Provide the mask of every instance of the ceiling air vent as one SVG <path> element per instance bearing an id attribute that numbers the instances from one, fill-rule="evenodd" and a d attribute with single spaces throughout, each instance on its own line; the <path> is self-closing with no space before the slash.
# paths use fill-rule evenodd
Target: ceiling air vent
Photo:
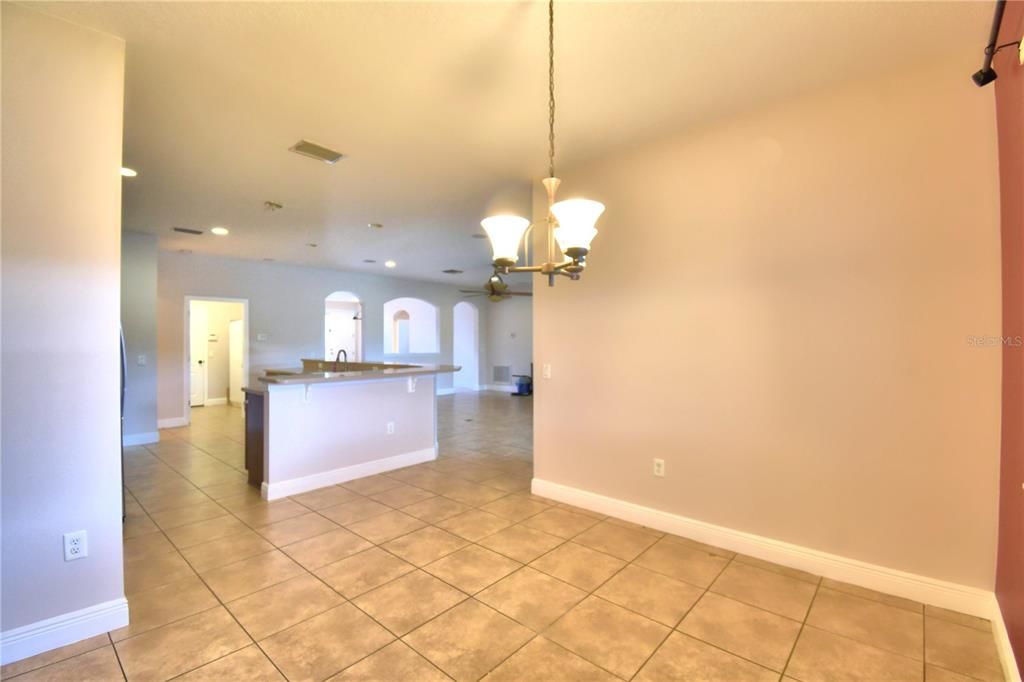
<path id="1" fill-rule="evenodd" d="M 332 165 L 343 158 L 343 154 L 309 141 L 307 140 L 301 140 L 288 149 L 292 152 L 327 163 Z"/>
<path id="2" fill-rule="evenodd" d="M 195 235 L 199 235 L 203 234 L 203 231 L 189 228 L 179 227 L 172 227 L 173 231 L 181 233 Z"/>

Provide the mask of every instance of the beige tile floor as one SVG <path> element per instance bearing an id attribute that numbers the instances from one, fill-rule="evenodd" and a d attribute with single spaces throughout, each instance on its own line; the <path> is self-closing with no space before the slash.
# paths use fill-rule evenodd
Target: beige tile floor
<path id="1" fill-rule="evenodd" d="M 1002 680 L 989 622 L 813 576 L 529 495 L 531 471 L 531 401 L 495 394 L 461 394 L 440 399 L 441 457 L 436 461 L 267 504 L 246 484 L 242 471 L 242 420 L 238 410 L 228 407 L 195 409 L 192 427 L 163 432 L 160 444 L 131 450 L 127 458 L 128 520 L 125 527 L 125 571 L 131 626 L 4 667 L 0 675 L 21 680 L 362 680 L 398 681 L 461 680 L 823 680 Z"/>

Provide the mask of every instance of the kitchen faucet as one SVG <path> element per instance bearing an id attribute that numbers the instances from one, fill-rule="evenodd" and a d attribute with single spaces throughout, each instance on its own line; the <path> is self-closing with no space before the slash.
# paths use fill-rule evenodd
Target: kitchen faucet
<path id="1" fill-rule="evenodd" d="M 348 364 L 347 355 L 347 351 L 344 349 L 340 349 L 336 355 L 335 364 L 338 364 L 343 354 L 344 356 L 344 362 L 346 366 Z"/>

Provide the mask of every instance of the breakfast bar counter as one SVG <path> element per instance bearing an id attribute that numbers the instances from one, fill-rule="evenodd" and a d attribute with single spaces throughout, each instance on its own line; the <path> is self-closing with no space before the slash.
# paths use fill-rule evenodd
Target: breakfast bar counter
<path id="1" fill-rule="evenodd" d="M 269 370 L 246 389 L 246 462 L 250 484 L 260 486 L 262 497 L 271 500 L 434 459 L 437 455 L 436 374 L 458 371 L 459 367 L 446 365 L 390 365 L 383 363 L 341 363 L 306 361 L 303 369 Z M 326 367 L 322 371 L 308 362 Z"/>

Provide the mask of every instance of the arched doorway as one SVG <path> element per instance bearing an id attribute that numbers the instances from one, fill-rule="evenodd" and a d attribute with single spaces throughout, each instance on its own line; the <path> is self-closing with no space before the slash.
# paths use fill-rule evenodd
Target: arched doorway
<path id="1" fill-rule="evenodd" d="M 325 300 L 325 322 L 324 329 L 325 359 L 334 360 L 342 349 L 346 352 L 349 362 L 362 361 L 362 305 L 358 297 L 351 292 L 339 291 L 328 295 Z"/>
<path id="2" fill-rule="evenodd" d="M 408 355 L 425 354 L 432 355 L 440 352 L 439 335 L 439 321 L 438 308 L 425 300 L 408 297 L 402 297 L 386 301 L 383 306 L 383 347 L 385 355 Z"/>
<path id="3" fill-rule="evenodd" d="M 463 367 L 460 371 L 455 373 L 453 381 L 455 388 L 479 390 L 479 311 L 473 304 L 466 302 L 459 302 L 453 308 L 453 364 Z"/>

